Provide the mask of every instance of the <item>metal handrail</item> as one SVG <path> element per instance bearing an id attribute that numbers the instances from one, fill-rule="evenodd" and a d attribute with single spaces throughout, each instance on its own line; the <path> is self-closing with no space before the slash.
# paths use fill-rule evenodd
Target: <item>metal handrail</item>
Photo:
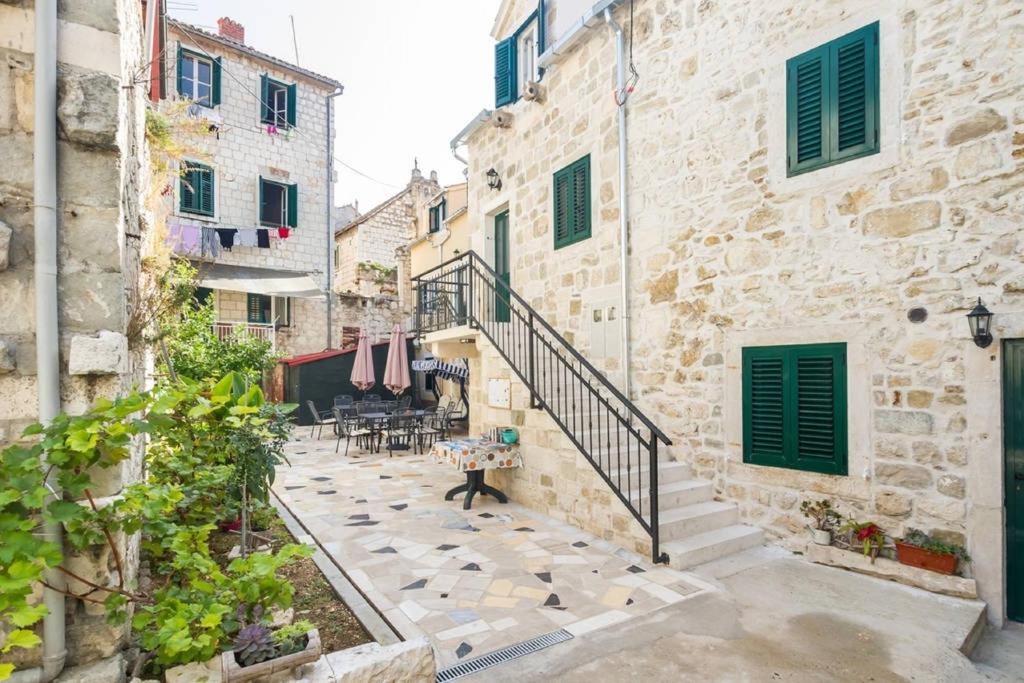
<path id="1" fill-rule="evenodd" d="M 416 313 L 418 334 L 465 325 L 479 330 L 493 345 L 530 392 L 530 405 L 546 411 L 652 539 L 652 556 L 655 562 L 668 561 L 659 549 L 658 441 L 671 445 L 669 438 L 570 344 L 490 267 L 475 252 L 467 251 L 413 278 L 418 296 Z M 644 501 L 645 474 L 649 497 Z M 642 466 L 646 459 L 648 467 L 645 473 Z"/>
<path id="2" fill-rule="evenodd" d="M 517 293 L 509 287 L 505 287 L 506 291 L 522 306 L 561 344 L 589 371 L 600 381 L 602 385 L 626 406 L 634 416 L 638 419 L 660 439 L 665 445 L 671 445 L 672 441 L 652 422 L 600 372 L 595 368 Z M 497 273 L 482 259 L 472 250 L 468 250 L 412 278 L 413 281 L 424 281 L 427 275 L 461 260 L 467 259 L 472 263 L 479 263 L 487 273 L 494 277 L 498 277 Z M 507 298 L 505 303 L 512 304 Z"/>

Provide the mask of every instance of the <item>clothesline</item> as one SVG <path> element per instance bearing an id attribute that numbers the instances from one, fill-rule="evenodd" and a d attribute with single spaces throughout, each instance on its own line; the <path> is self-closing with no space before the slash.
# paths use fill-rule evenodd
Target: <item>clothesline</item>
<path id="1" fill-rule="evenodd" d="M 222 249 L 229 251 L 235 246 L 243 246 L 270 249 L 271 233 L 275 239 L 288 239 L 290 232 L 290 227 L 245 229 L 202 226 L 179 223 L 170 223 L 169 227 L 168 243 L 174 252 L 185 255 L 218 257 Z"/>

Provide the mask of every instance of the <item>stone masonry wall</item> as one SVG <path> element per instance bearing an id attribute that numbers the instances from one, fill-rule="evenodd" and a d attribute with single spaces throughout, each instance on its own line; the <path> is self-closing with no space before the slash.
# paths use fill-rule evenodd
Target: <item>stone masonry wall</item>
<path id="1" fill-rule="evenodd" d="M 675 441 L 668 456 L 690 462 L 701 476 L 714 480 L 720 498 L 738 502 L 743 517 L 794 548 L 806 540 L 798 503 L 806 498 L 833 497 L 843 512 L 875 520 L 895 535 L 912 525 L 968 545 L 980 589 L 997 621 L 1002 609 L 1002 516 L 999 338 L 1024 335 L 1024 245 L 1019 234 L 1024 212 L 1024 63 L 1020 46 L 1024 17 L 1019 3 L 1006 0 L 796 3 L 636 0 L 633 51 L 642 78 L 628 103 L 632 369 L 637 402 Z M 616 107 L 612 99 L 615 58 L 611 32 L 599 24 L 545 74 L 546 102 L 519 101 L 507 108 L 516 117 L 508 130 L 485 125 L 469 141 L 474 248 L 489 256 L 492 215 L 506 207 L 512 212 L 511 285 L 586 354 L 590 353 L 589 311 L 615 300 L 619 277 Z M 743 346 L 845 341 L 849 359 L 849 476 L 839 477 L 747 465 L 742 462 L 740 353 Z M 873 21 L 880 21 L 881 153 L 791 178 L 785 174 L 785 60 Z M 551 230 L 551 174 L 586 154 L 591 154 L 593 237 L 555 252 Z M 983 352 L 971 343 L 964 316 L 979 295 L 996 314 L 997 342 Z M 482 181 L 490 166 L 499 171 L 505 187 L 497 194 Z M 906 315 L 913 306 L 927 308 L 928 320 L 914 325 Z M 629 32 L 628 16 L 620 9 L 615 15 Z"/>
<path id="2" fill-rule="evenodd" d="M 88 11 L 70 6 L 60 8 L 58 83 L 58 160 L 59 308 L 62 410 L 72 414 L 83 411 L 98 398 L 119 395 L 142 381 L 144 365 L 139 340 L 126 338 L 129 321 L 139 303 L 135 297 L 140 245 L 145 231 L 141 198 L 148 169 L 144 161 L 144 91 L 139 87 L 125 87 L 144 64 L 139 3 L 125 0 L 100 0 L 89 3 Z M 33 3 L 0 2 L 0 103 L 0 249 L 0 419 L 0 447 L 16 440 L 25 426 L 37 419 L 33 242 Z M 125 647 L 126 627 L 109 627 L 102 606 L 67 599 L 68 666 L 108 656 Z M 139 448 L 132 459 L 99 474 L 94 493 L 99 497 L 112 496 L 140 476 L 142 452 Z M 113 585 L 118 580 L 108 552 L 69 556 L 67 562 L 76 572 L 100 585 Z M 132 582 L 137 565 L 137 541 L 120 538 L 127 557 L 127 581 Z M 17 651 L 19 667 L 37 665 L 41 650 Z M 71 584 L 70 590 L 87 593 L 88 587 Z"/>

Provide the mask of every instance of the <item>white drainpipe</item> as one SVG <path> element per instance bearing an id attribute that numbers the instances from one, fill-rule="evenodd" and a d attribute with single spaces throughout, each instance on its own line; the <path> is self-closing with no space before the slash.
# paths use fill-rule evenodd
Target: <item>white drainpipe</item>
<path id="1" fill-rule="evenodd" d="M 34 109 L 34 255 L 36 314 L 36 340 L 38 419 L 43 424 L 49 423 L 60 411 L 60 372 L 57 294 L 57 168 L 56 158 L 57 22 L 57 0 L 35 0 Z M 66 658 L 65 637 L 65 596 L 55 590 L 44 589 L 43 600 L 48 612 L 43 621 L 43 651 L 41 667 L 15 672 L 9 680 L 13 683 L 49 683 L 63 670 Z M 47 522 L 42 526 L 42 538 L 62 548 L 62 526 Z M 65 584 L 59 571 L 51 569 L 44 574 L 48 584 L 59 587 Z M 48 481 L 51 492 L 47 502 L 62 495 L 54 475 Z"/>
<path id="2" fill-rule="evenodd" d="M 610 6 L 604 10 L 604 19 L 614 33 L 616 48 L 616 78 L 619 167 L 620 276 L 621 304 L 621 335 L 624 393 L 627 398 L 631 398 L 631 368 L 630 323 L 631 317 L 629 295 L 629 248 L 627 178 L 626 95 L 625 91 L 625 45 L 622 27 L 613 19 Z"/>

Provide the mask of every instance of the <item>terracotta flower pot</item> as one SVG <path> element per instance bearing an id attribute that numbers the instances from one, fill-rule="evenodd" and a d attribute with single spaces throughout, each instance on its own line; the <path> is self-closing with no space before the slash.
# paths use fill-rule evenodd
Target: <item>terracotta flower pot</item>
<path id="1" fill-rule="evenodd" d="M 952 554 L 941 554 L 899 541 L 895 541 L 898 561 L 903 564 L 928 570 L 947 575 L 952 575 L 957 568 L 958 558 Z"/>
<path id="2" fill-rule="evenodd" d="M 307 644 L 305 650 L 244 667 L 237 662 L 234 651 L 229 651 L 222 653 L 221 666 L 224 683 L 242 683 L 283 671 L 287 671 L 309 663 L 315 662 L 321 656 L 321 644 L 318 629 L 312 629 L 307 634 Z"/>

